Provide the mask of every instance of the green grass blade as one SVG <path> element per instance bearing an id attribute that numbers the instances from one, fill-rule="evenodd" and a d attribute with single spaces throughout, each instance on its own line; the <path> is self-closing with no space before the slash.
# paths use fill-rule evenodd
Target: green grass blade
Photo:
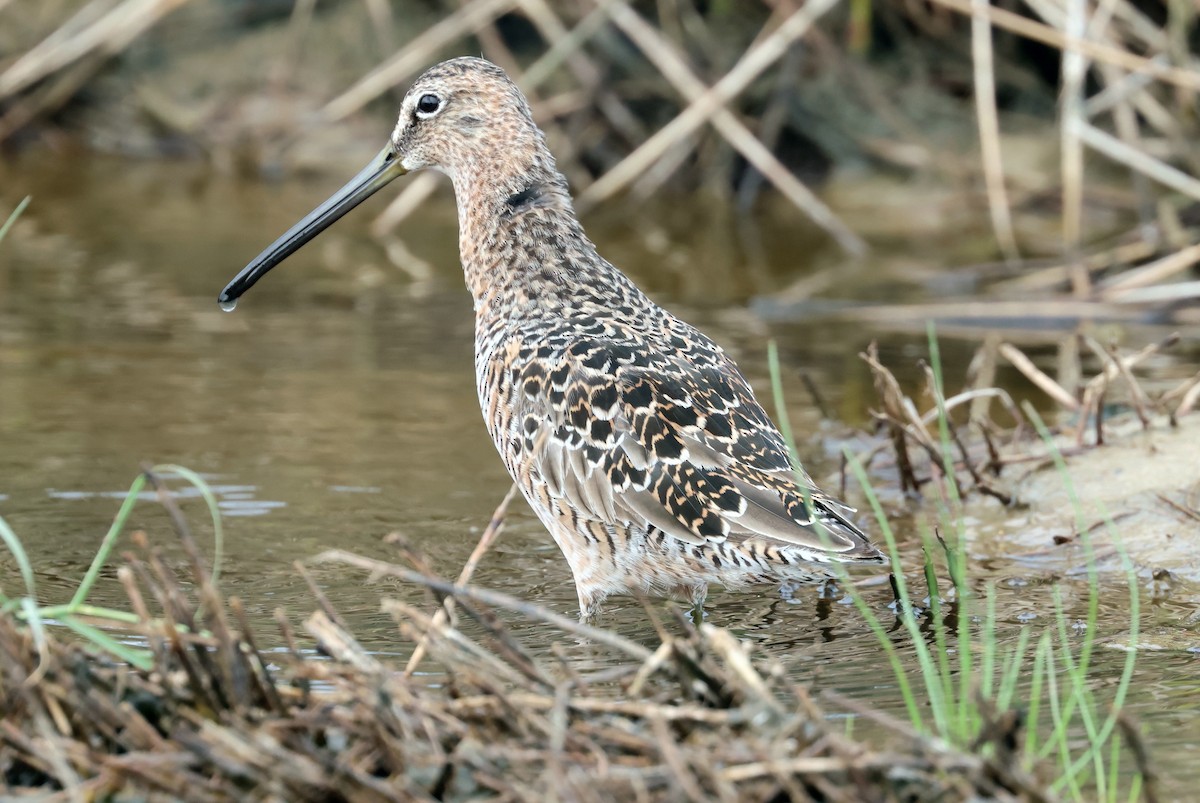
<path id="1" fill-rule="evenodd" d="M 767 343 L 768 353 L 768 365 L 772 387 L 772 395 L 779 429 L 794 465 L 801 465 L 795 444 L 794 435 L 787 412 L 787 408 L 782 385 L 781 370 L 776 342 L 772 339 Z"/>
<path id="2" fill-rule="evenodd" d="M 9 552 L 13 555 L 24 583 L 27 597 L 36 602 L 37 597 L 35 576 L 31 564 L 20 540 L 4 519 L 0 516 L 0 536 Z M 0 604 L 7 605 L 8 600 L 0 594 Z"/>
<path id="3" fill-rule="evenodd" d="M 912 725 L 919 730 L 924 730 L 920 709 L 895 646 L 873 610 L 850 579 L 843 564 L 834 564 L 834 569 L 854 604 L 864 618 L 883 649 L 891 667 Z M 782 375 L 776 342 L 768 341 L 768 364 L 776 413 L 775 418 L 794 466 L 801 466 L 782 388 Z M 888 542 L 894 572 L 899 570 L 899 560 L 890 526 L 869 485 L 865 473 L 860 471 L 860 483 L 869 490 L 868 499 L 872 501 L 872 507 Z M 797 482 L 806 492 L 805 505 L 809 505 L 811 501 L 807 497 L 807 484 L 798 472 Z M 912 609 L 905 595 L 902 603 L 907 611 Z M 824 531 L 818 528 L 821 538 L 827 537 Z M 847 452 L 852 462 L 857 465 L 852 455 Z"/>
<path id="4" fill-rule="evenodd" d="M 1036 757 L 1039 752 L 1039 735 L 1038 726 L 1042 700 L 1042 687 L 1046 674 L 1053 643 L 1049 633 L 1043 632 L 1038 641 L 1034 654 L 1034 658 L 1027 709 L 1027 723 L 1024 753 L 1028 757 Z"/>
<path id="5" fill-rule="evenodd" d="M 980 636 L 982 643 L 979 673 L 980 693 L 983 698 L 989 700 L 993 699 L 993 687 L 995 682 L 996 640 L 995 626 L 996 622 L 996 597 L 994 584 L 988 583 L 985 590 L 985 610 L 982 622 L 982 630 Z"/>
<path id="6" fill-rule="evenodd" d="M 0 227 L 0 242 L 2 242 L 8 233 L 11 227 L 24 211 L 31 201 L 32 196 L 26 196 L 16 207 Z"/>
<path id="7" fill-rule="evenodd" d="M 1032 632 L 1029 627 L 1022 627 L 1019 632 L 1016 645 L 1012 652 L 1005 658 L 1000 673 L 995 701 L 998 709 L 1003 710 L 1011 708 L 1016 695 L 1016 691 L 1022 672 Z"/>
<path id="8" fill-rule="evenodd" d="M 900 559 L 898 546 L 894 533 L 862 465 L 855 456 L 846 449 L 847 462 L 856 480 L 860 485 L 878 522 L 884 537 L 901 606 L 900 616 L 910 637 L 929 699 L 929 703 L 937 734 L 947 736 L 951 733 L 945 702 L 944 690 L 939 683 L 940 674 L 919 629 L 919 624 L 912 612 L 914 608 Z M 914 726 L 920 726 L 921 720 L 914 700 L 911 704 L 906 698 L 906 705 Z M 902 669 L 896 669 L 905 680 L 897 680 L 907 687 L 907 678 Z M 855 588 L 851 587 L 856 607 L 860 596 Z M 890 645 L 890 639 L 883 639 Z"/>
<path id="9" fill-rule="evenodd" d="M 118 537 L 124 529 L 141 492 L 147 481 L 144 475 L 139 474 L 134 480 L 98 550 L 69 604 L 70 608 L 76 608 L 85 602 L 103 567 L 106 563 Z"/>
<path id="10" fill-rule="evenodd" d="M 946 492 L 952 509 L 944 511 L 954 535 L 953 544 L 955 552 L 947 554 L 953 567 L 950 571 L 952 579 L 957 578 L 955 587 L 959 609 L 958 628 L 959 687 L 957 693 L 957 726 L 960 733 L 966 735 L 972 727 L 974 704 L 971 698 L 972 692 L 974 653 L 970 630 L 970 606 L 971 589 L 965 581 L 965 550 L 960 549 L 965 536 L 962 515 L 950 517 L 951 511 L 960 511 L 962 505 L 956 478 L 949 418 L 946 408 L 943 374 L 935 323 L 931 319 L 927 323 L 927 337 L 934 394 L 936 406 L 939 437 Z M 985 644 L 982 649 L 993 650 L 994 644 Z"/>
<path id="11" fill-rule="evenodd" d="M 47 645 L 48 641 L 44 625 L 44 620 L 34 598 L 26 597 L 19 600 L 22 613 L 22 618 L 28 626 L 39 656 L 39 667 L 45 661 L 48 654 Z"/>
<path id="12" fill-rule="evenodd" d="M 123 644 L 101 630 L 70 615 L 69 615 L 59 620 L 66 626 L 82 638 L 98 648 L 143 671 L 148 671 L 154 667 L 153 655 L 148 651 Z"/>
<path id="13" fill-rule="evenodd" d="M 1121 561 L 1130 595 L 1130 644 L 1110 712 L 1103 724 L 1098 727 L 1092 714 L 1093 701 L 1086 688 L 1086 676 L 1096 642 L 1099 607 L 1099 579 L 1090 529 L 1085 526 L 1082 510 L 1063 457 L 1044 423 L 1030 405 L 1025 404 L 1026 413 L 1044 441 L 1060 475 L 1075 511 L 1077 528 L 1087 561 L 1088 577 L 1088 608 L 1085 635 L 1077 664 L 1067 672 L 1077 688 L 1071 700 L 1077 703 L 1080 716 L 1089 740 L 1088 749 L 1074 761 L 1068 764 L 1063 775 L 1051 787 L 1056 790 L 1069 783 L 1090 762 L 1093 766 L 1098 791 L 1102 796 L 1116 798 L 1116 787 L 1106 788 L 1103 747 L 1106 741 L 1113 737 L 1117 717 L 1126 697 L 1136 663 L 1140 615 L 1140 593 L 1136 573 L 1110 515 L 1104 510 L 1102 517 Z M 1069 651 L 1067 640 L 1063 634 L 1064 649 Z"/>
<path id="14" fill-rule="evenodd" d="M 211 579 L 214 585 L 219 581 L 220 570 L 224 551 L 224 537 L 221 517 L 217 500 L 209 485 L 195 472 L 184 467 L 173 464 L 155 465 L 151 470 L 157 473 L 173 473 L 187 482 L 197 489 L 206 503 L 210 515 L 214 537 L 214 544 L 211 571 Z"/>

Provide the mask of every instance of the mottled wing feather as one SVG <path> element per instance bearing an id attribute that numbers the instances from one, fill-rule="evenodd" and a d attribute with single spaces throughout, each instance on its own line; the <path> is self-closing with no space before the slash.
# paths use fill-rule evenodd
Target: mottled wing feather
<path id="1" fill-rule="evenodd" d="M 521 419 L 528 453 L 551 496 L 566 501 L 579 515 L 607 523 L 643 522 L 692 545 L 755 538 L 803 548 L 812 560 L 823 560 L 838 552 L 842 559 L 871 558 L 877 553 L 845 515 L 849 509 L 827 498 L 814 486 L 800 487 L 782 438 L 756 400 L 744 378 L 716 346 L 703 338 L 706 353 L 685 355 L 612 340 L 588 339 L 572 343 L 556 360 L 531 363 L 522 372 L 513 413 Z"/>

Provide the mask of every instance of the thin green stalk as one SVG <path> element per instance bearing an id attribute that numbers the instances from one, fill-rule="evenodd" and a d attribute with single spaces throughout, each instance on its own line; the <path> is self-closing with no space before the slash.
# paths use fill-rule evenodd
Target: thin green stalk
<path id="1" fill-rule="evenodd" d="M 839 572 L 839 579 L 848 590 L 850 597 L 883 648 L 895 677 L 911 723 L 918 729 L 923 729 L 921 713 L 898 652 L 878 618 L 854 585 L 848 579 L 844 566 L 835 563 L 835 570 Z M 768 342 L 768 363 L 777 423 L 790 457 L 796 467 L 800 464 L 783 392 L 780 363 L 776 344 L 773 340 Z M 888 543 L 894 571 L 900 568 L 894 538 L 886 518 L 864 475 L 860 480 L 868 491 L 868 496 Z M 798 475 L 797 480 L 802 489 L 807 487 L 803 477 Z M 906 610 L 911 609 L 905 597 L 903 604 Z M 851 457 L 852 466 L 857 466 L 857 462 Z"/>
<path id="2" fill-rule="evenodd" d="M 1090 760 L 1095 766 L 1098 786 L 1103 790 L 1105 782 L 1102 748 L 1105 741 L 1112 737 L 1117 717 L 1126 697 L 1136 663 L 1137 639 L 1140 623 L 1140 592 L 1135 570 L 1111 517 L 1106 511 L 1102 510 L 1104 521 L 1121 561 L 1130 595 L 1130 644 L 1109 715 L 1097 730 L 1089 705 L 1081 705 L 1080 714 L 1089 738 L 1089 748 L 1074 762 L 1067 766 L 1065 776 L 1071 780 Z M 1099 584 L 1098 573 L 1090 531 L 1084 524 L 1082 508 L 1069 475 L 1064 458 L 1037 412 L 1026 403 L 1026 413 L 1034 424 L 1052 456 L 1076 515 L 1076 524 L 1087 562 L 1089 591 L 1087 629 L 1078 665 L 1078 674 L 1071 673 L 1080 683 L 1084 682 L 1096 640 L 1099 605 Z M 1080 694 L 1081 702 L 1091 703 L 1090 695 Z M 1052 788 L 1059 789 L 1064 781 L 1061 777 Z M 1116 796 L 1116 789 L 1112 786 L 1112 794 Z"/>
<path id="3" fill-rule="evenodd" d="M 942 695 L 953 699 L 954 680 L 952 674 L 950 652 L 945 630 L 944 611 L 940 600 L 932 556 L 934 551 L 933 540 L 926 526 L 920 526 L 920 533 L 925 557 L 925 575 L 930 594 L 930 602 L 938 673 L 937 677 Z"/>
<path id="4" fill-rule="evenodd" d="M 1053 647 L 1047 650 L 1046 674 L 1047 688 L 1052 720 L 1057 723 L 1064 722 L 1058 691 L 1056 666 Z M 1070 741 L 1065 729 L 1061 730 L 1056 727 L 1054 736 L 1048 744 L 1053 745 L 1059 752 L 1060 766 L 1068 766 L 1071 760 L 1070 749 Z M 1072 796 L 1076 799 L 1081 799 L 1082 791 L 1074 776 L 1069 776 L 1068 782 Z"/>
<path id="5" fill-rule="evenodd" d="M 1108 787 L 1111 792 L 1105 797 L 1115 803 L 1118 799 L 1119 783 L 1120 753 L 1121 743 L 1119 739 L 1114 738 L 1109 740 L 1110 748 L 1110 755 L 1108 761 L 1108 769 L 1109 773 L 1108 782 Z"/>
<path id="6" fill-rule="evenodd" d="M 776 420 L 793 465 L 801 465 L 796 448 L 793 431 L 790 423 L 783 391 L 777 343 L 772 339 L 767 343 L 768 355 L 768 365 L 772 388 L 772 393 L 776 416 Z"/>
<path id="7" fill-rule="evenodd" d="M 967 733 L 972 726 L 971 720 L 976 707 L 971 697 L 974 654 L 970 634 L 971 589 L 966 582 L 965 550 L 960 549 L 965 537 L 961 515 L 950 517 L 951 509 L 945 512 L 954 535 L 953 554 L 948 554 L 948 558 L 955 566 L 951 571 L 952 578 L 956 578 L 956 597 L 961 614 L 958 618 L 959 689 L 957 695 L 958 726 L 960 733 Z M 931 319 L 927 324 L 927 338 L 930 355 L 930 367 L 933 380 L 940 443 L 946 492 L 950 499 L 953 511 L 962 510 L 956 479 L 949 419 L 946 408 L 942 366 L 935 324 Z M 995 643 L 983 643 L 983 650 L 991 652 L 995 650 Z"/>
<path id="8" fill-rule="evenodd" d="M 100 629 L 71 616 L 67 616 L 61 620 L 64 625 L 86 640 L 121 660 L 144 671 L 148 671 L 153 667 L 154 663 L 152 654 L 146 650 L 129 646 L 121 643 Z"/>
<path id="9" fill-rule="evenodd" d="M 1142 798 L 1143 777 L 1141 773 L 1137 773 L 1133 777 L 1131 781 L 1127 799 L 1130 803 L 1134 803 Z"/>
<path id="10" fill-rule="evenodd" d="M 1101 747 L 1106 740 L 1113 739 L 1118 717 L 1123 707 L 1131 685 L 1136 663 L 1140 630 L 1140 590 L 1135 568 L 1111 517 L 1107 511 L 1103 511 L 1103 518 L 1111 536 L 1125 573 L 1130 596 L 1129 603 L 1130 614 L 1129 645 L 1109 713 L 1089 746 L 1089 750 L 1067 769 L 1067 773 L 1079 772 L 1090 754 L 1098 756 Z M 1114 785 L 1113 794 L 1115 800 L 1116 789 Z"/>
<path id="11" fill-rule="evenodd" d="M 195 472 L 187 468 L 173 464 L 162 464 L 152 467 L 151 471 L 162 474 L 174 473 L 197 489 L 206 503 L 210 516 L 214 538 L 213 555 L 210 576 L 211 582 L 216 585 L 219 579 L 223 559 L 224 547 L 224 538 L 222 522 L 217 499 L 208 484 Z"/>
<path id="12" fill-rule="evenodd" d="M 1028 626 L 1023 626 L 1019 631 L 1016 645 L 1013 651 L 1005 658 L 1001 671 L 1000 680 L 995 700 L 996 709 L 1003 710 L 1011 707 L 1021 675 L 1021 670 L 1025 662 L 1025 658 L 1032 632 Z"/>
<path id="13" fill-rule="evenodd" d="M 147 481 L 144 474 L 139 474 L 134 480 L 95 556 L 85 575 L 68 605 L 72 609 L 84 603 L 104 566 L 107 562 L 117 538 L 124 528 L 136 504 L 138 495 L 144 487 Z"/>
<path id="14" fill-rule="evenodd" d="M 43 621 L 34 599 L 30 597 L 25 597 L 20 600 L 20 605 L 24 620 L 28 626 L 34 642 L 35 647 L 39 656 L 39 668 L 45 660 L 48 653 L 46 648 L 47 640 Z"/>
<path id="15" fill-rule="evenodd" d="M 152 665 L 152 657 L 147 651 L 125 645 L 102 630 L 77 618 L 83 616 L 125 625 L 139 624 L 142 619 L 130 612 L 90 605 L 86 601 L 103 568 L 107 563 L 118 538 L 127 525 L 139 495 L 148 481 L 148 474 L 142 473 L 135 478 L 97 552 L 70 601 L 66 604 L 43 606 L 38 605 L 33 572 L 23 545 L 7 523 L 0 519 L 0 538 L 15 558 L 25 582 L 27 595 L 12 601 L 0 595 L 0 610 L 17 611 L 20 618 L 28 624 L 37 644 L 45 643 L 44 623 L 47 619 L 58 621 L 97 647 L 136 667 L 147 669 Z M 214 582 L 218 578 L 223 551 L 223 531 L 216 497 L 201 477 L 193 471 L 179 466 L 167 464 L 152 467 L 150 471 L 157 474 L 174 474 L 196 487 L 207 504 L 213 524 L 215 546 L 211 575 Z"/>
<path id="16" fill-rule="evenodd" d="M 26 196 L 16 207 L 0 227 L 0 242 L 2 242 L 9 231 L 11 227 L 24 211 L 29 204 L 32 196 Z"/>
<path id="17" fill-rule="evenodd" d="M 107 620 L 124 624 L 139 624 L 142 620 L 136 614 L 126 611 L 84 604 L 80 605 L 62 604 L 64 605 L 47 606 L 39 609 L 41 615 L 47 619 L 62 619 L 74 615 Z"/>
<path id="18" fill-rule="evenodd" d="M 0 536 L 9 552 L 13 555 L 25 586 L 27 596 L 32 599 L 36 599 L 36 579 L 27 555 L 19 539 L 4 519 L 0 516 Z M 6 608 L 11 604 L 8 598 L 0 594 L 0 603 Z"/>
<path id="19" fill-rule="evenodd" d="M 930 593 L 929 610 L 935 629 L 931 645 L 922 634 L 913 610 L 911 587 L 901 565 L 897 540 L 865 471 L 853 454 L 846 452 L 847 463 L 875 515 L 889 555 L 904 624 L 924 687 L 932 721 L 926 725 L 923 709 L 915 700 L 913 683 L 888 632 L 854 585 L 847 583 L 849 596 L 886 652 L 914 727 L 960 744 L 973 738 L 983 720 L 974 692 L 1001 711 L 1011 706 L 1023 677 L 1030 677 L 1024 760 L 1027 764 L 1049 753 L 1057 754 L 1059 774 L 1052 789 L 1078 801 L 1097 794 L 1106 801 L 1119 797 L 1120 747 L 1115 737 L 1116 718 L 1128 692 L 1135 660 L 1133 651 L 1127 656 L 1111 714 L 1102 718 L 1089 682 L 1099 622 L 1099 573 L 1092 540 L 1083 524 L 1083 512 L 1063 461 L 1036 412 L 1026 405 L 1026 413 L 1049 445 L 1073 505 L 1087 566 L 1087 610 L 1082 641 L 1071 632 L 1061 588 L 1054 588 L 1054 622 L 1035 641 L 1033 628 L 1021 626 L 1014 646 L 1001 652 L 997 642 L 998 602 L 995 585 L 987 584 L 982 619 L 975 612 L 977 595 L 969 585 L 963 518 L 953 513 L 962 505 L 954 479 L 953 442 L 947 413 L 938 345 L 932 325 L 929 330 L 932 383 L 936 403 L 946 492 L 942 509 L 948 537 L 941 541 L 957 602 L 957 626 L 953 640 L 943 627 L 947 613 L 937 582 L 935 552 L 928 529 L 922 529 L 923 573 Z M 768 353 L 780 431 L 794 460 L 796 449 L 784 402 L 777 349 L 772 342 Z M 1118 546 L 1130 585 L 1131 638 L 1135 648 L 1140 612 L 1136 577 L 1124 550 Z M 1073 736 L 1078 727 L 1089 741 L 1078 754 Z M 1048 708 L 1050 732 L 1038 728 L 1041 713 Z M 958 650 L 957 678 L 952 670 L 951 650 Z M 980 621 L 978 645 L 971 638 L 975 620 Z M 1021 672 L 1030 657 L 1033 671 Z M 846 578 L 845 567 L 838 565 L 839 577 Z M 1142 786 L 1137 775 L 1131 785 Z"/>
<path id="20" fill-rule="evenodd" d="M 143 489 L 147 482 L 146 474 L 139 474 L 131 484 L 130 489 L 122 503 L 89 568 L 67 607 L 69 611 L 74 611 L 85 602 L 102 569 L 106 565 L 118 537 L 123 531 Z M 151 467 L 150 471 L 159 474 L 175 474 L 199 490 L 208 507 L 214 530 L 214 555 L 211 573 L 214 584 L 219 578 L 224 539 L 218 504 L 215 496 L 201 477 L 191 470 L 172 464 L 162 464 Z"/>
<path id="21" fill-rule="evenodd" d="M 899 551 L 895 536 L 865 471 L 855 456 L 847 450 L 845 454 L 852 473 L 861 486 L 871 508 L 880 524 L 887 548 L 901 608 L 900 615 L 912 641 L 929 699 L 930 706 L 938 734 L 950 734 L 943 691 L 936 682 L 940 676 L 919 629 L 913 610 L 911 596 L 899 557 Z M 915 703 L 910 708 L 910 718 L 915 727 L 921 727 L 921 719 L 918 714 L 914 719 Z M 858 607 L 860 596 L 852 584 L 847 584 L 851 590 L 852 598 Z M 897 668 L 898 680 L 906 676 L 902 669 Z M 907 679 L 899 682 L 907 685 Z M 864 601 L 862 608 L 867 608 Z"/>
<path id="22" fill-rule="evenodd" d="M 986 586 L 985 595 L 985 611 L 983 619 L 981 635 L 983 646 L 980 667 L 980 694 L 985 699 L 993 699 L 993 692 L 996 652 L 992 645 L 996 645 L 995 634 L 996 604 L 994 585 L 990 583 Z"/>
<path id="23" fill-rule="evenodd" d="M 1034 425 L 1040 437 L 1047 446 L 1075 514 L 1075 524 L 1084 553 L 1087 571 L 1089 592 L 1087 615 L 1088 634 L 1093 633 L 1098 620 L 1099 604 L 1099 579 L 1092 538 L 1083 516 L 1083 509 L 1074 487 L 1065 461 L 1053 440 L 1053 436 L 1036 410 L 1027 400 L 1022 407 L 1028 418 Z M 1080 658 L 1080 662 L 1085 672 L 1089 664 L 1095 639 L 1090 637 L 1085 639 Z"/>
<path id="24" fill-rule="evenodd" d="M 1038 729 L 1037 725 L 1041 708 L 1043 680 L 1046 674 L 1046 668 L 1049 662 L 1048 654 L 1052 651 L 1052 641 L 1049 633 L 1043 632 L 1039 638 L 1034 654 L 1034 661 L 1031 677 L 1027 715 L 1028 726 L 1026 732 L 1024 754 L 1029 757 L 1036 757 L 1039 749 Z"/>
<path id="25" fill-rule="evenodd" d="M 947 492 L 956 506 L 961 503 L 956 484 L 953 480 L 955 473 L 952 443 L 950 433 L 948 417 L 944 402 L 944 389 L 939 345 L 936 334 L 936 324 L 930 319 L 927 323 L 927 338 L 929 346 L 931 371 L 933 376 L 935 401 L 938 411 L 939 440 L 942 452 L 943 469 L 947 478 Z"/>
<path id="26" fill-rule="evenodd" d="M 1044 757 L 1060 748 L 1060 744 L 1066 742 L 1069 737 L 1069 727 L 1075 715 L 1076 704 L 1079 700 L 1079 688 L 1081 684 L 1076 670 L 1077 665 L 1072 655 L 1070 641 L 1066 626 L 1066 614 L 1063 603 L 1061 590 L 1057 586 L 1053 590 L 1053 600 L 1055 611 L 1055 627 L 1059 648 L 1051 651 L 1052 658 L 1056 653 L 1064 664 L 1063 673 L 1070 683 L 1070 689 L 1061 707 L 1052 707 L 1052 720 L 1054 724 L 1051 736 L 1043 747 L 1040 756 Z"/>

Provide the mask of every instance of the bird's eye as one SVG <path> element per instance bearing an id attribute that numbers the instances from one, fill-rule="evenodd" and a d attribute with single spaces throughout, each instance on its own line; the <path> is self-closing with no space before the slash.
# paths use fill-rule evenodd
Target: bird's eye
<path id="1" fill-rule="evenodd" d="M 426 118 L 431 116 L 439 111 L 442 103 L 441 99 L 436 95 L 432 94 L 426 94 L 421 96 L 416 105 L 416 112 L 419 117 Z"/>

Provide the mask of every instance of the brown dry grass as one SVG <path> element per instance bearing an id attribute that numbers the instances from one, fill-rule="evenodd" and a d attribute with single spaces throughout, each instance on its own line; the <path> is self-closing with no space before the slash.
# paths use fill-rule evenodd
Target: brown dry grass
<path id="1" fill-rule="evenodd" d="M 653 650 L 494 592 L 451 584 L 424 572 L 336 552 L 323 557 L 424 586 L 471 620 L 475 638 L 443 616 L 390 600 L 383 603 L 404 643 L 424 645 L 441 670 L 433 679 L 415 677 L 362 648 L 314 586 L 318 608 L 302 625 L 317 650 L 305 649 L 284 612 L 277 612 L 279 631 L 267 637 L 286 649 L 264 652 L 238 598 L 223 598 L 186 526 L 176 517 L 192 576 L 180 578 L 141 533 L 117 570 L 154 661 L 146 672 L 113 661 L 81 645 L 35 635 L 10 614 L 0 616 L 0 790 L 6 795 L 37 793 L 68 801 L 111 797 L 208 801 L 381 801 L 492 798 L 502 800 L 935 800 L 981 798 L 1049 800 L 1042 786 L 1010 760 L 1020 722 L 1004 715 L 984 727 L 975 752 L 967 753 L 912 731 L 906 723 L 832 694 L 819 702 L 770 658 L 754 656 L 729 631 L 684 620 L 656 624 L 660 641 Z M 587 671 L 531 652 L 509 631 L 504 618 L 515 613 L 556 624 L 563 639 L 584 640 L 611 656 L 604 669 Z M 853 741 L 823 707 L 853 712 L 872 723 L 872 743 Z"/>

